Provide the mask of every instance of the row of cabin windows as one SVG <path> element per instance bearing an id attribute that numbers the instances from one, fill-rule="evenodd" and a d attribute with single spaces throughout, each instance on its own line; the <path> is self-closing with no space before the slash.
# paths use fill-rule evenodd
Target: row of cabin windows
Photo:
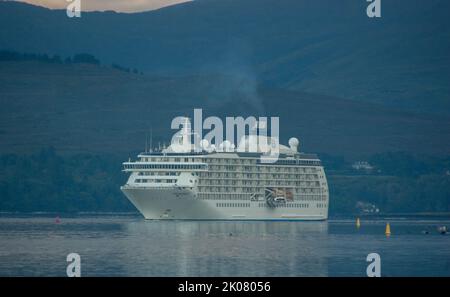
<path id="1" fill-rule="evenodd" d="M 140 164 L 137 163 L 133 164 L 125 164 L 124 167 L 126 169 L 174 169 L 193 170 L 198 170 L 202 169 L 206 170 L 208 168 L 206 164 Z"/>
<path id="2" fill-rule="evenodd" d="M 272 179 L 276 178 L 281 179 L 294 179 L 315 180 L 319 180 L 319 175 L 315 174 L 285 174 L 263 173 L 252 173 L 230 172 L 211 172 L 214 170 L 209 170 L 209 172 L 201 174 L 201 176 L 208 177 L 214 177 L 221 178 L 219 177 L 230 178 L 243 178 L 266 179 Z"/>
<path id="3" fill-rule="evenodd" d="M 212 163 L 221 164 L 219 163 L 226 164 L 255 164 L 255 160 L 245 159 L 239 159 L 217 158 L 191 158 L 183 157 L 179 158 L 169 157 L 144 157 L 139 160 L 142 162 L 200 162 Z"/>
<path id="4" fill-rule="evenodd" d="M 252 200 L 252 195 L 248 194 L 236 193 L 219 193 L 221 194 L 211 193 L 199 192 L 198 194 L 198 198 L 204 200 Z M 295 197 L 296 201 L 300 200 L 301 201 L 326 201 L 328 196 L 324 195 L 300 195 Z M 260 197 L 257 199 L 261 199 L 261 195 Z"/>
<path id="5" fill-rule="evenodd" d="M 320 188 L 321 186 L 320 182 L 308 181 L 274 181 L 271 179 L 267 179 L 266 181 L 262 180 L 238 180 L 232 179 L 228 180 L 214 179 L 209 180 L 201 179 L 200 181 L 200 185 L 208 185 L 212 186 L 221 185 L 240 185 L 259 186 L 274 185 L 281 186 L 279 185 L 290 186 L 299 186 L 307 188 L 309 187 L 314 188 Z"/>
<path id="6" fill-rule="evenodd" d="M 273 172 L 280 173 L 316 173 L 320 170 L 316 168 L 296 167 L 288 167 L 266 166 L 242 166 L 224 165 L 210 164 L 209 167 L 210 171 L 232 171 L 255 172 L 265 172 L 269 173 Z"/>
<path id="7" fill-rule="evenodd" d="M 266 186 L 258 188 L 256 187 L 221 187 L 205 185 L 200 184 L 198 189 L 207 192 L 226 192 L 224 193 L 233 192 L 258 193 L 263 191 Z M 326 189 L 320 188 L 297 188 L 293 190 L 297 193 L 315 193 L 317 194 L 322 192 L 326 192 Z"/>
<path id="8" fill-rule="evenodd" d="M 250 200 L 250 195 L 248 194 L 213 194 L 207 193 L 209 194 L 199 193 L 198 196 L 199 199 L 208 200 Z"/>
<path id="9" fill-rule="evenodd" d="M 250 203 L 216 203 L 216 207 L 240 207 L 238 208 L 245 207 L 250 207 Z"/>
<path id="10" fill-rule="evenodd" d="M 291 203 L 279 204 L 272 206 L 271 206 L 266 203 L 259 203 L 258 206 L 261 207 L 267 207 L 284 208 L 309 208 L 309 203 Z"/>
<path id="11" fill-rule="evenodd" d="M 142 162 L 195 162 L 202 161 L 201 159 L 189 158 L 182 158 L 164 157 L 155 157 L 151 158 L 147 157 L 144 157 L 139 160 Z"/>
<path id="12" fill-rule="evenodd" d="M 201 162 L 212 163 L 221 164 L 219 163 L 226 164 L 255 164 L 255 161 L 253 161 L 249 159 L 238 159 L 216 158 L 191 158 L 183 157 L 179 158 L 169 157 L 154 157 L 152 158 L 148 157 L 144 157 L 139 160 L 142 162 Z"/>
<path id="13" fill-rule="evenodd" d="M 300 160 L 284 159 L 280 159 L 273 163 L 275 165 L 298 165 L 296 164 L 303 165 L 313 165 L 320 166 L 321 164 L 321 162 L 320 161 L 310 160 Z M 260 161 L 257 162 L 260 163 Z"/>
<path id="14" fill-rule="evenodd" d="M 196 162 L 200 161 L 213 164 L 247 164 L 251 165 L 256 164 L 262 164 L 258 158 L 258 160 L 250 159 L 241 159 L 231 158 L 233 159 L 225 158 L 192 158 L 184 157 L 180 158 L 168 157 L 155 157 L 151 158 L 147 157 L 144 157 L 140 159 L 143 162 Z M 294 166 L 296 165 L 317 166 L 321 166 L 321 162 L 313 160 L 291 160 L 281 159 L 276 162 L 271 166 L 278 165 L 290 165 Z"/>
<path id="15" fill-rule="evenodd" d="M 154 172 L 139 172 L 138 175 L 141 176 L 177 176 L 181 174 L 178 172 L 156 172 L 152 171 Z"/>
<path id="16" fill-rule="evenodd" d="M 136 179 L 135 182 L 138 183 L 175 183 L 178 181 L 175 179 Z"/>
<path id="17" fill-rule="evenodd" d="M 203 161 L 207 163 L 214 164 L 255 164 L 255 161 L 250 159 L 240 159 L 232 158 L 234 159 L 224 158 L 205 158 Z"/>
<path id="18" fill-rule="evenodd" d="M 325 201 L 327 200 L 327 196 L 325 195 L 299 195 L 297 199 L 296 197 L 296 200 L 319 201 Z"/>

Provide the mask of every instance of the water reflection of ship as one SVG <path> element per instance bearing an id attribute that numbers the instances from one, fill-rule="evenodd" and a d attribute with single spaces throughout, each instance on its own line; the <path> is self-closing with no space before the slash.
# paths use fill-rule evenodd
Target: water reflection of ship
<path id="1" fill-rule="evenodd" d="M 148 267 L 154 267 L 150 272 L 157 271 L 157 276 L 310 276 L 324 276 L 328 275 L 327 248 L 328 223 L 322 221 L 299 224 L 291 222 L 236 222 L 232 221 L 212 222 L 185 221 L 181 222 L 159 222 L 155 224 L 144 222 L 131 223 L 127 227 L 130 238 L 142 238 L 145 249 L 137 256 L 134 250 L 130 256 L 140 257 L 140 263 L 148 263 Z M 156 263 L 165 263 L 155 268 Z M 154 260 L 156 254 L 160 260 Z M 276 252 L 276 260 L 272 257 Z"/>

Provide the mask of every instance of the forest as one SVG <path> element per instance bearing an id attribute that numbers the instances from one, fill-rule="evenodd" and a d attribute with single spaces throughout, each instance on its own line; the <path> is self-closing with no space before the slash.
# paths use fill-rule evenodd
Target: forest
<path id="1" fill-rule="evenodd" d="M 46 148 L 34 154 L 24 155 L 6 154 L 0 155 L 0 212 L 42 212 L 65 213 L 90 212 L 134 212 L 134 208 L 120 191 L 120 186 L 126 182 L 127 175 L 121 171 L 121 164 L 127 157 L 110 154 L 97 155 L 93 154 L 59 154 L 52 148 Z M 441 213 L 450 211 L 450 157 L 414 156 L 400 151 L 373 155 L 368 161 L 374 168 L 368 171 L 354 170 L 351 162 L 340 156 L 321 155 L 328 177 L 330 192 L 330 215 L 348 215 L 361 212 L 360 204 L 373 204 L 381 214 L 410 213 Z"/>

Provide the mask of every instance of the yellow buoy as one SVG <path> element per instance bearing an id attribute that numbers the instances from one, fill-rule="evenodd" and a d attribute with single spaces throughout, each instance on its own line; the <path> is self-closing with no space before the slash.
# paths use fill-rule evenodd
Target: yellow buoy
<path id="1" fill-rule="evenodd" d="M 391 235 L 390 224 L 388 223 L 387 222 L 385 232 L 386 236 L 390 236 Z"/>
<path id="2" fill-rule="evenodd" d="M 360 228 L 361 224 L 360 222 L 360 218 L 357 218 L 356 223 L 356 227 L 359 228 Z"/>

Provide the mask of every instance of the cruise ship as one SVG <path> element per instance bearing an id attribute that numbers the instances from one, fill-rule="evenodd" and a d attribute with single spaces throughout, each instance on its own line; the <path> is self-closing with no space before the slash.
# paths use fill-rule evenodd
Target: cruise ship
<path id="1" fill-rule="evenodd" d="M 275 162 L 263 162 L 261 157 L 264 152 L 259 146 L 256 151 L 250 152 L 240 149 L 240 146 L 248 147 L 251 142 L 263 143 L 269 141 L 262 136 L 251 135 L 243 137 L 236 148 L 225 141 L 217 149 L 202 139 L 202 150 L 194 150 L 191 141 L 190 120 L 186 117 L 186 122 L 177 140 L 168 147 L 157 151 L 147 151 L 138 155 L 137 160 L 123 163 L 123 171 L 130 174 L 126 184 L 120 187 L 124 194 L 144 217 L 151 220 L 297 220 L 301 221 L 324 220 L 328 219 L 329 194 L 327 181 L 324 168 L 316 155 L 298 152 L 299 141 L 295 138 L 289 139 L 289 146 L 279 144 L 278 157 Z"/>

